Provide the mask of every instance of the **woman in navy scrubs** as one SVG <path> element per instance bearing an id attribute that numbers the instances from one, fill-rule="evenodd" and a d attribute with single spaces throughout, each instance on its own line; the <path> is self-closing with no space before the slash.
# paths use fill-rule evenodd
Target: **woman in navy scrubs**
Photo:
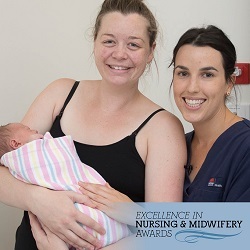
<path id="1" fill-rule="evenodd" d="M 173 88 L 175 101 L 185 120 L 189 122 L 193 125 L 194 130 L 186 135 L 186 139 L 188 150 L 188 161 L 186 167 L 186 172 L 184 190 L 184 201 L 189 202 L 237 202 L 250 201 L 250 121 L 240 117 L 230 111 L 225 104 L 234 87 L 235 81 L 234 69 L 236 60 L 236 54 L 235 47 L 223 31 L 213 25 L 201 28 L 193 28 L 185 32 L 179 40 L 173 52 L 173 58 L 171 63 L 174 67 L 173 76 Z"/>

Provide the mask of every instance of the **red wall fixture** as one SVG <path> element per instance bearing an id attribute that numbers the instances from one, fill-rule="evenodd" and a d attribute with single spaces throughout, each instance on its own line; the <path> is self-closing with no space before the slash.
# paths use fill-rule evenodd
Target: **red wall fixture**
<path id="1" fill-rule="evenodd" d="M 236 63 L 235 69 L 236 81 L 235 83 L 238 84 L 250 84 L 250 63 Z"/>

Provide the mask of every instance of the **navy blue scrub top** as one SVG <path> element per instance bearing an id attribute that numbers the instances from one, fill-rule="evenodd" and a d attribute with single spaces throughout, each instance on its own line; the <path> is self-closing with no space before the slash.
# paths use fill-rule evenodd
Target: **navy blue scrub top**
<path id="1" fill-rule="evenodd" d="M 245 119 L 243 121 L 237 122 L 220 135 L 213 145 L 200 169 L 192 183 L 190 182 L 187 169 L 186 169 L 183 198 L 184 202 L 250 202 L 250 121 Z M 186 134 L 186 138 L 188 153 L 187 167 L 188 166 L 193 163 L 190 162 L 192 152 L 191 151 L 191 143 L 194 135 L 194 131 Z"/>

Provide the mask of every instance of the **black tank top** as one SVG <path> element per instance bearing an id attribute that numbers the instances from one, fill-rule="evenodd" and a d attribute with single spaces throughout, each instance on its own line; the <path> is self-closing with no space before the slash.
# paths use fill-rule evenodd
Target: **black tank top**
<path id="1" fill-rule="evenodd" d="M 145 180 L 145 165 L 137 151 L 135 144 L 135 138 L 138 133 L 153 116 L 164 109 L 158 109 L 149 116 L 132 134 L 117 142 L 109 145 L 101 146 L 88 145 L 74 141 L 77 152 L 82 162 L 92 167 L 101 174 L 104 179 L 114 188 L 130 197 L 134 202 L 143 202 L 145 194 L 144 184 Z M 24 211 L 24 216 L 20 226 L 19 227 L 16 234 L 16 241 L 15 250 L 37 250 L 36 244 L 31 231 L 28 213 Z M 64 110 L 75 92 L 79 84 L 78 80 L 73 86 L 59 114 L 56 118 L 51 128 L 50 132 L 53 137 L 60 137 L 65 135 L 61 128 L 60 121 L 63 114 Z"/>
<path id="2" fill-rule="evenodd" d="M 165 109 L 158 109 L 149 116 L 132 134 L 117 142 L 109 145 L 102 146 L 88 145 L 74 141 L 77 152 L 82 162 L 90 166 L 100 173 L 106 181 L 114 188 L 130 197 L 134 202 L 143 202 L 145 194 L 144 186 L 145 176 L 145 165 L 137 151 L 135 144 L 135 138 L 138 133 L 153 116 L 160 111 Z M 65 135 L 61 129 L 60 120 L 67 105 L 71 99 L 79 84 L 78 80 L 73 86 L 59 114 L 56 118 L 49 133 L 54 137 L 59 137 Z"/>

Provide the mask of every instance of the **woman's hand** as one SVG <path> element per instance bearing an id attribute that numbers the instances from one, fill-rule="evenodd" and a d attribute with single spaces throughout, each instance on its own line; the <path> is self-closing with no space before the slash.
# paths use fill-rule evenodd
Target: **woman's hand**
<path id="1" fill-rule="evenodd" d="M 75 202 L 84 204 L 88 206 L 93 206 L 89 198 L 81 194 L 76 193 L 72 191 L 54 191 L 43 188 L 36 186 L 33 191 L 31 195 L 32 196 L 30 200 L 33 200 L 32 205 L 30 209 L 37 217 L 41 223 L 45 225 L 48 229 L 70 245 L 80 249 L 83 248 L 90 249 L 94 249 L 94 247 L 101 247 L 101 242 L 97 238 L 85 231 L 83 227 L 78 223 L 80 223 L 92 229 L 101 234 L 104 234 L 105 232 L 104 228 L 99 225 L 98 223 L 88 216 L 77 210 L 74 204 Z"/>
<path id="2" fill-rule="evenodd" d="M 36 242 L 38 250 L 50 250 L 54 249 L 67 250 L 69 249 L 66 243 L 48 229 L 45 225 L 41 225 L 36 216 L 30 212 L 29 211 L 29 215 L 32 233 Z"/>
<path id="3" fill-rule="evenodd" d="M 128 215 L 128 209 L 131 209 L 132 205 L 132 200 L 126 195 L 118 191 L 113 188 L 107 183 L 105 185 L 89 183 L 81 182 L 78 183 L 79 187 L 80 186 L 79 190 L 85 195 L 90 198 L 95 207 L 92 207 L 102 211 L 110 217 L 120 222 L 127 224 L 131 224 L 131 220 L 127 217 Z"/>

